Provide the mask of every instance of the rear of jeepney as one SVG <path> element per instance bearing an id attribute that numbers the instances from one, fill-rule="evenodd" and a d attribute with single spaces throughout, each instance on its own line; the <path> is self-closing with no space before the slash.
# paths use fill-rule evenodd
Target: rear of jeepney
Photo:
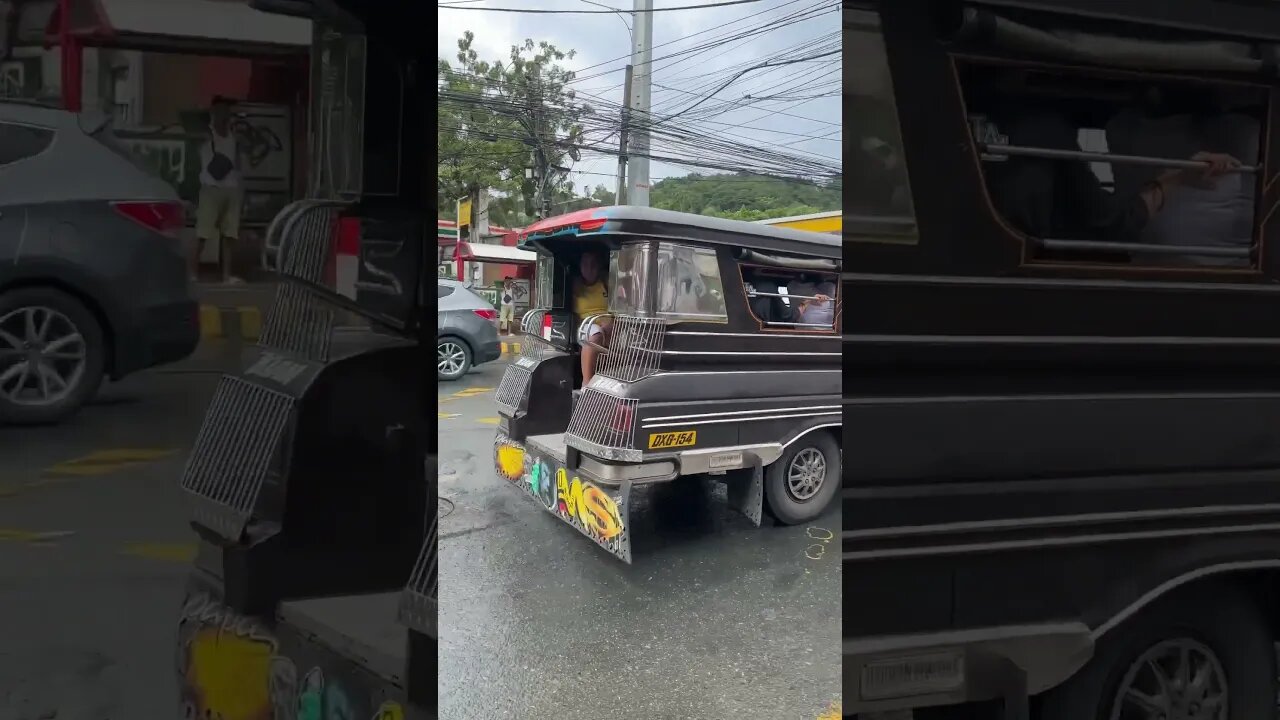
<path id="1" fill-rule="evenodd" d="M 658 372 L 668 320 L 643 313 L 650 286 L 651 242 L 643 235 L 628 236 L 625 223 L 610 223 L 608 207 L 544 221 L 525 231 L 535 248 L 542 239 L 605 240 L 614 250 L 610 265 L 611 313 L 575 320 L 574 331 L 565 336 L 560 312 L 551 307 L 529 312 L 524 318 L 520 357 L 509 366 L 496 394 L 500 423 L 495 445 L 495 463 L 499 475 L 526 492 L 548 511 L 627 563 L 631 561 L 628 507 L 634 486 L 674 480 L 679 471 L 670 451 L 693 443 L 657 432 L 654 448 L 638 444 L 636 422 L 644 380 Z M 563 357 L 579 363 L 575 348 L 590 344 L 587 328 L 604 321 L 613 324 L 608 348 L 600 348 L 594 378 L 574 393 L 572 367 L 564 386 L 553 387 L 565 374 L 546 371 Z M 571 402 L 559 428 L 528 420 L 546 403 L 567 398 Z M 538 287 L 552 287 L 540 277 Z"/>

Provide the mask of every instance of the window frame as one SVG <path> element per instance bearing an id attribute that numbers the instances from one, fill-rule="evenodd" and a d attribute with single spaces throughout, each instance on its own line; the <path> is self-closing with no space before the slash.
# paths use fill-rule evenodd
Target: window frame
<path id="1" fill-rule="evenodd" d="M 1224 282 L 1255 281 L 1267 277 L 1267 252 L 1266 211 L 1270 168 L 1268 146 L 1275 106 L 1280 96 L 1272 85 L 1245 79 L 1199 76 L 1185 72 L 1157 72 L 1118 68 L 1068 65 L 1060 62 L 1015 58 L 969 52 L 949 52 L 972 162 L 981 181 L 979 190 L 985 201 L 982 209 L 1007 238 L 1017 242 L 1020 259 L 1014 268 L 1026 272 L 1059 274 L 1063 271 L 1101 272 L 1111 276 L 1193 275 Z M 1059 240 L 1055 238 L 1036 238 L 1016 227 L 997 208 L 989 185 L 982 148 L 970 121 L 977 110 L 969 107 L 966 83 L 961 82 L 963 70 L 984 66 L 1039 71 L 1077 79 L 1095 78 L 1125 81 L 1141 84 L 1249 88 L 1265 93 L 1265 111 L 1259 122 L 1258 148 L 1252 204 L 1250 256 L 1247 265 L 1169 264 L 1103 262 L 1084 258 L 1036 258 L 1036 253 L 1043 252 L 1041 242 Z M 1194 253 L 1169 253 L 1168 258 L 1195 257 Z"/>
<path id="2" fill-rule="evenodd" d="M 729 324 L 729 313 L 727 297 L 725 296 L 723 276 L 720 270 L 719 251 L 716 247 L 697 245 L 668 240 L 657 240 L 650 252 L 653 259 L 654 277 L 654 291 L 650 297 L 653 316 L 667 320 L 670 324 L 687 323 Z M 657 310 L 661 290 L 657 286 L 660 280 L 657 276 L 660 272 L 659 264 L 661 260 L 661 254 L 664 246 L 686 248 L 696 253 L 709 254 L 714 262 L 716 277 L 720 284 L 721 294 L 720 302 L 724 309 L 723 314 L 704 314 Z"/>
<path id="3" fill-rule="evenodd" d="M 779 273 L 793 273 L 796 279 L 805 274 L 810 274 L 826 277 L 823 272 L 808 270 L 801 271 L 754 263 L 733 260 L 737 272 L 746 314 L 757 323 L 759 330 L 763 333 L 784 333 L 823 336 L 837 336 L 841 334 L 841 307 L 843 291 L 842 275 L 838 273 L 830 273 L 830 281 L 837 291 L 832 298 L 833 308 L 832 323 L 830 327 L 800 327 L 768 324 L 755 313 L 751 306 L 751 299 L 746 288 L 744 268 L 760 268 Z"/>
<path id="4" fill-rule="evenodd" d="M 846 3 L 842 14 L 842 35 L 848 48 L 852 35 L 875 39 L 875 47 L 871 49 L 879 56 L 884 68 L 883 82 L 887 88 L 885 99 L 892 116 L 890 124 L 895 135 L 890 140 L 896 141 L 898 160 L 902 168 L 903 182 L 910 208 L 909 216 L 855 214 L 845 207 L 842 235 L 845 241 L 863 244 L 907 246 L 912 247 L 920 245 L 919 213 L 911 180 L 911 164 L 902 125 L 892 56 L 885 41 L 883 23 L 877 2 Z M 846 98 L 850 96 L 847 85 L 842 90 L 842 106 L 847 104 Z M 846 135 L 844 156 L 850 156 L 847 144 L 851 139 Z"/>

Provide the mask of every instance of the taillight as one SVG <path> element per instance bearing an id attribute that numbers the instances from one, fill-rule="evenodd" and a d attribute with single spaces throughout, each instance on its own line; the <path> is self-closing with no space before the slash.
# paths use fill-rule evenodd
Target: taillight
<path id="1" fill-rule="evenodd" d="M 541 333 L 543 339 L 550 342 L 552 338 L 552 317 L 548 314 L 544 314 L 543 319 Z"/>
<path id="2" fill-rule="evenodd" d="M 151 230 L 176 240 L 185 224 L 185 211 L 183 205 L 177 202 L 151 201 L 121 201 L 111 203 L 114 210 L 121 215 Z"/>
<path id="3" fill-rule="evenodd" d="M 615 407 L 611 417 L 610 427 L 613 431 L 624 436 L 629 436 L 633 425 L 633 410 L 631 406 L 623 402 L 619 402 Z"/>
<path id="4" fill-rule="evenodd" d="M 473 312 L 480 317 L 491 322 L 496 322 L 497 316 L 496 310 L 488 309 L 473 309 Z"/>

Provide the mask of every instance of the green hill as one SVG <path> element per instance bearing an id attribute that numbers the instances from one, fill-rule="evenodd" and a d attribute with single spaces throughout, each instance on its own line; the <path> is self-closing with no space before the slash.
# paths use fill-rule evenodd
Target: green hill
<path id="1" fill-rule="evenodd" d="M 655 184 L 650 191 L 650 203 L 653 207 L 742 220 L 756 220 L 841 210 L 841 188 L 839 184 L 821 186 L 778 179 L 740 174 L 692 175 L 665 179 Z"/>

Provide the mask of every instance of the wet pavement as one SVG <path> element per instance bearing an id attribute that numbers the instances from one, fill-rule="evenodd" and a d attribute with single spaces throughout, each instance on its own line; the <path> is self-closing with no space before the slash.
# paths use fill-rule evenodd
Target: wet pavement
<path id="1" fill-rule="evenodd" d="M 492 398 L 505 366 L 497 362 L 479 367 L 461 381 L 439 386 L 441 490 L 440 717 L 455 720 L 502 717 L 571 720 L 602 717 L 811 719 L 828 712 L 840 699 L 840 582 L 838 505 L 809 527 L 756 526 L 725 508 L 723 493 L 696 484 L 652 497 L 632 515 L 634 564 L 625 565 L 535 504 L 533 500 L 495 475 L 490 456 L 497 417 Z"/>
<path id="2" fill-rule="evenodd" d="M 177 718 L 174 630 L 193 541 L 176 484 L 218 378 L 216 358 L 198 357 L 166 372 L 147 373 L 104 388 L 98 400 L 69 422 L 53 428 L 0 428 L 0 631 L 0 720 L 120 720 Z"/>

